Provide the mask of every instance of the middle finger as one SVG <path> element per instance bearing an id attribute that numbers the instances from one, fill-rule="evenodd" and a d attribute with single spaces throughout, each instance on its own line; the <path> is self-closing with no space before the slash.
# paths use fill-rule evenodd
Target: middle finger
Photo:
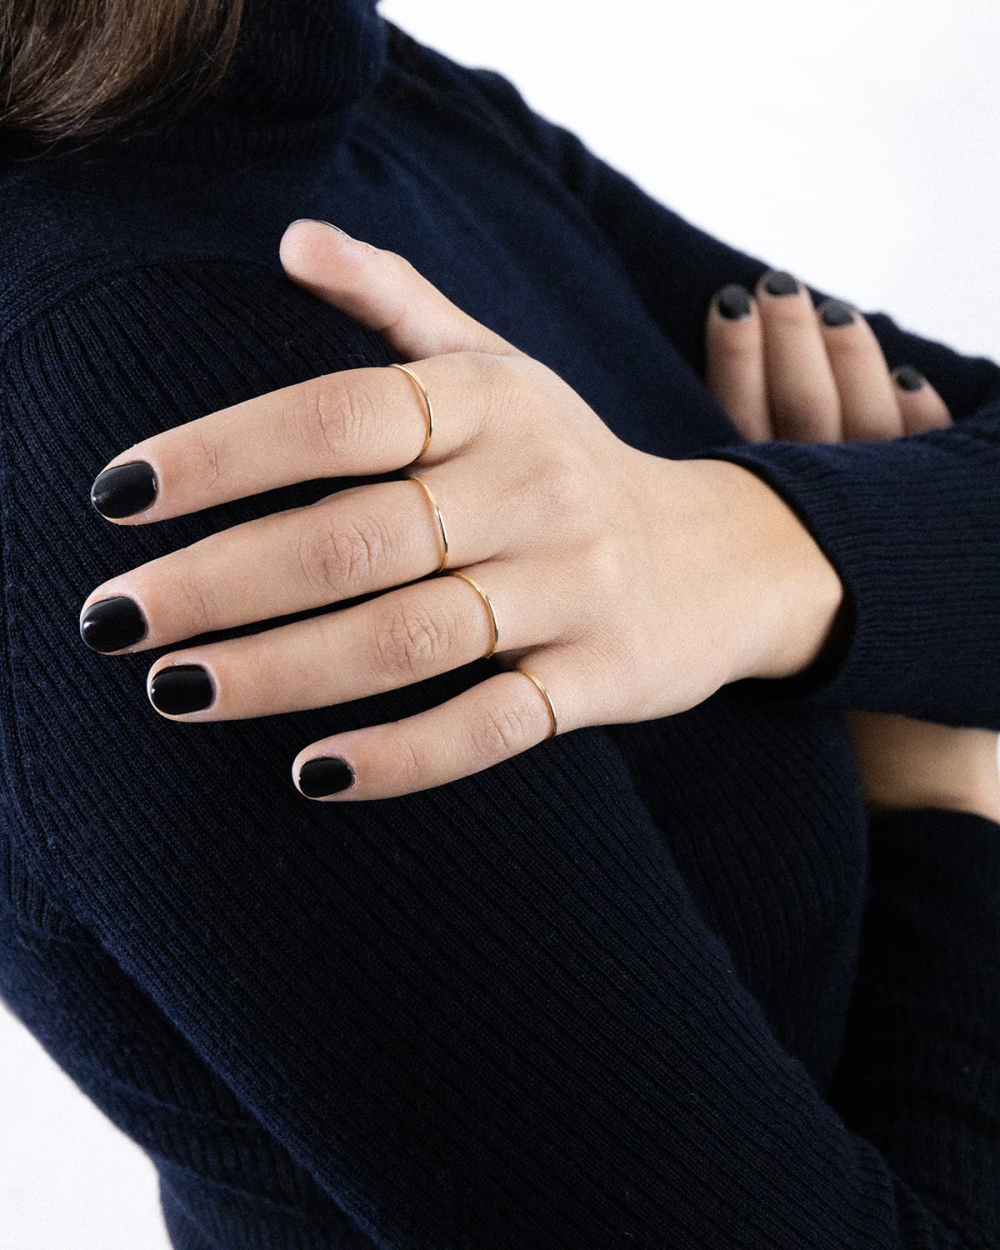
<path id="1" fill-rule="evenodd" d="M 441 567 L 444 548 L 441 528 L 427 493 L 419 482 L 406 479 L 348 488 L 308 506 L 258 518 L 216 533 L 110 580 L 88 595 L 80 619 L 81 637 L 93 648 L 104 653 L 145 650 L 204 634 L 323 606 L 414 581 Z M 499 519 L 492 516 L 475 472 L 455 472 L 452 465 L 419 474 L 434 496 L 445 522 L 449 548 L 446 568 L 454 568 L 502 553 Z"/>

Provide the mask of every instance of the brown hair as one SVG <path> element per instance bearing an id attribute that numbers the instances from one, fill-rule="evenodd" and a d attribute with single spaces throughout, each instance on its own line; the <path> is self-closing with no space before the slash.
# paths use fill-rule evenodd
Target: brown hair
<path id="1" fill-rule="evenodd" d="M 0 0 L 0 129 L 44 140 L 91 139 L 108 134 L 129 122 L 129 130 L 148 129 L 152 120 L 183 112 L 209 94 L 226 72 L 235 47 L 243 11 L 243 0 Z"/>

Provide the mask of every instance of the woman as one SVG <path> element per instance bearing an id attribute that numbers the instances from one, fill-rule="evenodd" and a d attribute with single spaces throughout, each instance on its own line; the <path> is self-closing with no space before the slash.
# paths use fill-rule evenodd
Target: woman
<path id="1" fill-rule="evenodd" d="M 162 83 L 192 92 L 238 15 L 232 6 L 95 6 L 92 44 L 72 46 L 54 8 L 16 9 L 14 50 L 7 132 L 3 489 L 5 610 L 3 995 L 53 1056 L 157 1162 L 167 1226 L 177 1247 L 920 1246 L 989 1245 L 1000 1227 L 995 1044 L 999 808 L 986 748 L 1000 726 L 995 603 L 999 584 L 998 371 L 870 319 L 887 364 L 914 366 L 933 385 L 911 409 L 858 321 L 819 329 L 802 288 L 688 227 L 527 109 L 497 75 L 461 69 L 382 22 L 367 0 L 249 5 L 226 78 L 178 121 Z M 452 595 L 457 646 L 427 681 L 420 648 L 378 651 L 413 659 L 413 677 L 357 665 L 343 630 L 415 584 L 420 594 Z M 372 585 L 342 556 L 324 598 L 311 583 L 294 509 L 332 509 L 331 536 L 355 524 L 351 501 L 414 545 Z M 464 719 L 428 735 L 407 718 L 466 708 L 491 690 L 479 724 L 497 726 L 462 757 Z M 559 566 L 618 589 L 604 613 Z M 704 382 L 704 319 L 714 293 L 735 283 L 710 314 L 713 395 Z M 865 792 L 842 712 L 891 715 L 857 722 Z M 359 246 L 300 217 L 330 220 L 381 249 Z M 871 727 L 913 735 L 881 755 Z M 803 414 L 822 424 L 757 444 Z M 424 385 L 438 419 L 426 444 Z M 85 639 L 111 658 L 72 639 L 81 602 Z M 172 692 L 155 678 L 184 665 Z M 962 768 L 941 770 L 939 742 Z"/>

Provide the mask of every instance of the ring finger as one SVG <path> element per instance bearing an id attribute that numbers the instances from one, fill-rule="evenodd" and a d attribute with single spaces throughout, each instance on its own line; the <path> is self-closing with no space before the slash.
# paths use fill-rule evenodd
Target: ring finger
<path id="1" fill-rule="evenodd" d="M 876 441 L 896 439 L 904 433 L 896 391 L 892 384 L 887 365 L 877 338 L 864 317 L 844 301 L 832 299 L 824 302 L 817 311 L 817 319 L 840 396 L 844 441 Z"/>
<path id="2" fill-rule="evenodd" d="M 562 596 L 537 597 L 532 588 L 537 582 L 526 562 L 497 560 L 458 571 L 476 581 L 488 599 L 462 577 L 447 574 L 418 582 L 354 606 L 237 639 L 198 646 L 160 658 L 150 671 L 147 687 L 151 703 L 160 713 L 200 720 L 242 719 L 338 704 L 419 682 L 476 660 L 494 650 L 520 650 L 557 637 L 565 622 L 557 606 Z"/>

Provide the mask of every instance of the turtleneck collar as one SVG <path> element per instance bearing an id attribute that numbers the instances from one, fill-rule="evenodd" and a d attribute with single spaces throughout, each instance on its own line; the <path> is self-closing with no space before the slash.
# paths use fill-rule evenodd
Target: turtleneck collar
<path id="1" fill-rule="evenodd" d="M 357 105 L 378 85 L 387 61 L 386 24 L 376 10 L 377 0 L 246 0 L 237 46 L 225 78 L 209 98 L 171 127 L 127 141 L 130 150 L 154 150 L 157 154 L 189 161 L 238 162 L 317 143 L 329 144 L 347 130 Z"/>
<path id="2" fill-rule="evenodd" d="M 376 0 L 246 0 L 238 45 L 226 79 L 200 112 L 217 116 L 235 111 L 244 119 L 266 121 L 330 117 L 366 96 L 379 81 L 385 62 L 385 27 L 376 10 Z"/>
<path id="3" fill-rule="evenodd" d="M 109 144 L 129 151 L 188 162 L 239 163 L 278 152 L 333 142 L 347 131 L 357 107 L 378 85 L 388 62 L 387 33 L 390 27 L 377 12 L 378 0 L 245 0 L 237 45 L 225 77 L 209 97 L 182 116 L 150 129 L 139 124 L 131 134 L 118 132 L 108 139 L 89 140 L 81 148 L 89 154 L 100 154 Z M 17 160 L 62 155 L 64 144 L 51 144 L 4 133 L 0 137 L 0 155 Z M 70 139 L 69 150 L 79 146 Z"/>

